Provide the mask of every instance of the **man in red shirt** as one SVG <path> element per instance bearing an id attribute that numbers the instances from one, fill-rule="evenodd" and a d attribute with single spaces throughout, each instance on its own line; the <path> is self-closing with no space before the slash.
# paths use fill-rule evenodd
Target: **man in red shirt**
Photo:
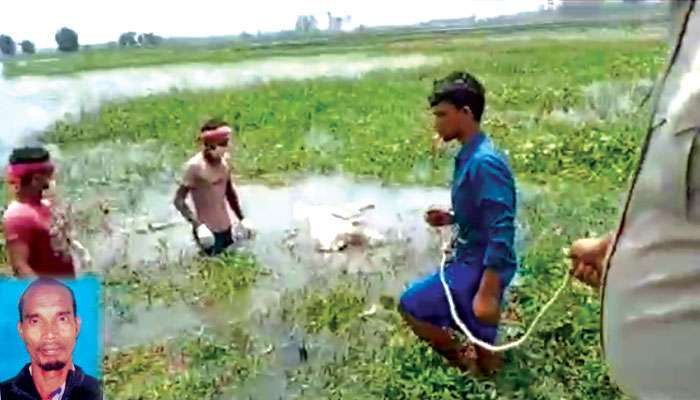
<path id="1" fill-rule="evenodd" d="M 54 171 L 48 150 L 38 147 L 17 148 L 12 152 L 7 169 L 7 182 L 14 190 L 14 198 L 8 206 L 4 214 L 3 225 L 9 262 L 16 276 L 23 278 L 37 276 L 60 277 L 76 277 L 76 271 L 71 252 L 71 243 L 63 227 L 56 223 L 58 219 L 52 210 L 50 201 L 45 198 L 45 191 L 50 187 Z"/>

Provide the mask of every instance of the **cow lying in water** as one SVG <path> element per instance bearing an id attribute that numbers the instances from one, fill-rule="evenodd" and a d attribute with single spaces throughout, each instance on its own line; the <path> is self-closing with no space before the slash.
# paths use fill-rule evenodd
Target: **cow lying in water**
<path id="1" fill-rule="evenodd" d="M 305 221 L 308 227 L 310 236 L 317 251 L 326 252 L 342 251 L 349 246 L 372 247 L 382 245 L 385 241 L 385 236 L 376 230 L 369 227 L 364 217 L 366 211 L 374 208 L 374 204 L 364 203 L 350 203 L 336 206 L 320 205 L 308 205 L 300 203 L 296 203 L 293 210 L 294 219 L 298 221 Z"/>

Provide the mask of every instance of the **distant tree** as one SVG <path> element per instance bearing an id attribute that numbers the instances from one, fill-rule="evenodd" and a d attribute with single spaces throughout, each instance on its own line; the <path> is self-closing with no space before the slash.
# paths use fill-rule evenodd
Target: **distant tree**
<path id="1" fill-rule="evenodd" d="M 120 35 L 118 41 L 119 45 L 123 47 L 127 46 L 132 47 L 137 46 L 136 33 L 137 32 L 125 32 Z"/>
<path id="2" fill-rule="evenodd" d="M 74 52 L 79 50 L 79 46 L 78 37 L 77 33 L 71 29 L 64 27 L 55 33 L 55 41 L 57 42 L 59 51 L 70 52 Z"/>
<path id="3" fill-rule="evenodd" d="M 20 43 L 21 49 L 24 54 L 34 54 L 36 51 L 34 43 L 30 41 L 26 40 L 25 40 Z"/>
<path id="4" fill-rule="evenodd" d="M 0 35 L 0 52 L 5 55 L 11 56 L 16 53 L 16 44 L 10 36 L 6 35 Z"/>
<path id="5" fill-rule="evenodd" d="M 160 45 L 164 39 L 160 36 L 156 35 L 152 33 L 143 33 L 138 36 L 138 42 L 141 46 L 148 47 L 154 47 Z"/>
<path id="6" fill-rule="evenodd" d="M 295 27 L 295 31 L 299 32 L 306 33 L 314 31 L 318 31 L 318 26 L 316 18 L 312 15 L 303 15 L 298 17 L 296 23 Z"/>
<path id="7" fill-rule="evenodd" d="M 243 32 L 240 34 L 240 38 L 246 40 L 254 38 L 254 35 L 251 34 L 246 32 Z"/>

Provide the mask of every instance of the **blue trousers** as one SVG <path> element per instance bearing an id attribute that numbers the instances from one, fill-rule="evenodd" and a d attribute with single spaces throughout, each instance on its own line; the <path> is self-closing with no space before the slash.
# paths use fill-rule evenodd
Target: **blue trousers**
<path id="1" fill-rule="evenodd" d="M 485 324 L 479 321 L 474 314 L 473 307 L 473 301 L 478 291 L 485 267 L 477 265 L 472 265 L 459 261 L 452 261 L 445 266 L 445 278 L 448 285 L 459 316 L 464 323 L 474 336 L 487 343 L 494 344 L 497 336 L 498 325 Z M 457 331 L 461 331 L 453 319 L 449 309 L 449 304 L 440 277 L 439 270 L 412 283 L 401 296 L 400 303 L 402 310 L 416 319 L 444 328 L 451 328 Z M 499 272 L 501 280 L 501 302 L 506 288 L 510 283 L 515 273 L 514 269 Z"/>

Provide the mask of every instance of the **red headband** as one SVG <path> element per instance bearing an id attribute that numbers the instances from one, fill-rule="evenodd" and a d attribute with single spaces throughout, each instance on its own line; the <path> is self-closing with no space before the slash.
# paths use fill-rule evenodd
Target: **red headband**
<path id="1" fill-rule="evenodd" d="M 44 173 L 53 174 L 55 169 L 54 164 L 50 161 L 43 162 L 20 164 L 11 164 L 7 166 L 7 180 L 11 182 L 16 182 L 20 181 L 24 177 L 32 174 L 39 173 Z"/>
<path id="2" fill-rule="evenodd" d="M 231 128 L 227 126 L 222 126 L 215 129 L 205 131 L 200 134 L 200 138 L 205 141 L 221 141 L 229 138 L 229 137 L 232 132 Z"/>

